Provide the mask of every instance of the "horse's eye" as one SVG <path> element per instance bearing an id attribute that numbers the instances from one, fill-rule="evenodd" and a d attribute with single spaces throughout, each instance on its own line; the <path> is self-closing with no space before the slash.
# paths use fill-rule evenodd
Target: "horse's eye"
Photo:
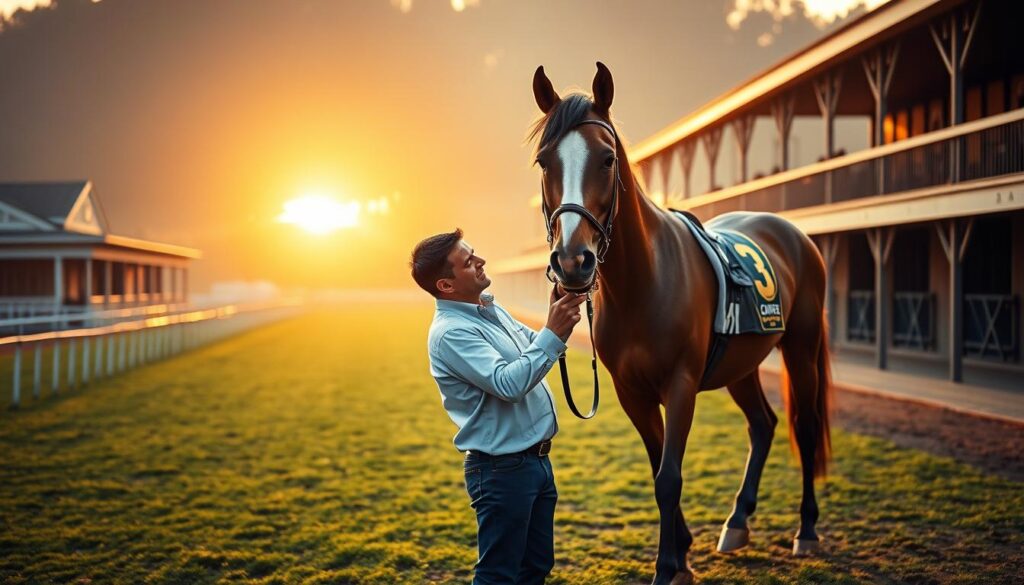
<path id="1" fill-rule="evenodd" d="M 536 163 L 539 167 L 540 167 L 542 171 L 546 171 L 546 167 L 545 163 L 541 160 L 537 158 Z"/>
<path id="2" fill-rule="evenodd" d="M 604 160 L 604 168 L 608 169 L 612 168 L 615 162 L 615 157 L 610 155 Z"/>

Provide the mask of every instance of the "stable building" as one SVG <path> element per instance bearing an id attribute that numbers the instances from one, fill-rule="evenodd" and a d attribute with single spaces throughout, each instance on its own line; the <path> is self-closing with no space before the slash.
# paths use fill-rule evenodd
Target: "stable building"
<path id="1" fill-rule="evenodd" d="M 907 372 L 1004 385 L 1022 375 L 1020 299 L 1024 291 L 1024 38 L 1017 29 L 1024 20 L 1024 3 L 969 0 L 894 0 L 853 21 L 630 148 L 630 156 L 658 206 L 688 210 L 704 221 L 730 211 L 767 211 L 784 216 L 814 238 L 825 260 L 829 284 L 828 311 L 833 345 L 841 358 Z M 535 249 L 494 266 L 506 294 L 527 304 L 546 297 L 546 250 Z M 820 125 L 824 146 L 817 162 L 796 167 L 791 159 L 793 120 Z M 775 158 L 771 171 L 750 177 L 748 162 L 755 130 L 770 132 Z M 836 147 L 836 118 L 862 125 L 868 147 L 849 153 Z M 724 184 L 718 156 L 728 147 L 737 157 L 731 184 Z M 691 185 L 695 164 L 704 165 L 707 184 Z"/>
<path id="2" fill-rule="evenodd" d="M 100 201 L 90 180 L 68 182 L 0 183 L 0 319 L 81 313 L 103 310 L 165 305 L 164 311 L 188 302 L 188 262 L 200 257 L 200 251 L 190 248 L 115 235 L 111 233 Z"/>

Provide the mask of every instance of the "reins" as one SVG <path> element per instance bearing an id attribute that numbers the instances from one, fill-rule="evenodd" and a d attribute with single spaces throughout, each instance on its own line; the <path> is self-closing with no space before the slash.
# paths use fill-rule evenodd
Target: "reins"
<path id="1" fill-rule="evenodd" d="M 568 406 L 575 416 L 582 419 L 589 419 L 594 417 L 598 409 L 599 401 L 599 385 L 597 367 L 596 348 L 593 335 L 593 307 L 591 294 L 589 290 L 587 293 L 586 308 L 590 340 L 592 348 L 592 364 L 594 387 L 593 403 L 588 415 L 582 415 L 576 406 L 571 394 L 566 361 L 565 354 L 559 355 L 559 363 L 561 378 L 566 399 Z M 557 289 L 557 283 L 553 286 Z"/>
<path id="2" fill-rule="evenodd" d="M 591 124 L 600 126 L 608 130 L 614 138 L 616 150 L 615 171 L 611 204 L 606 222 L 603 226 L 592 213 L 582 205 L 571 203 L 561 204 L 549 215 L 544 195 L 544 184 L 542 179 L 541 186 L 541 205 L 547 229 L 547 240 L 550 245 L 553 241 L 554 222 L 561 214 L 569 212 L 579 214 L 596 228 L 601 238 L 598 247 L 596 258 L 598 264 L 602 264 L 610 247 L 613 224 L 617 208 L 620 187 L 624 188 L 619 171 L 620 167 L 617 154 L 619 143 L 617 134 L 612 126 L 604 121 L 589 119 L 579 122 L 576 126 Z M 564 352 L 559 358 L 560 373 L 564 392 L 568 406 L 575 416 L 585 420 L 595 417 L 599 403 L 599 384 L 597 366 L 596 347 L 593 330 L 593 302 L 591 292 L 597 288 L 598 277 L 595 273 L 594 281 L 587 290 L 586 306 L 589 334 L 592 350 L 592 365 L 594 389 L 592 406 L 588 415 L 581 414 L 572 397 L 568 375 L 568 370 Z M 549 263 L 545 275 L 553 284 L 557 295 L 558 282 L 557 276 Z"/>

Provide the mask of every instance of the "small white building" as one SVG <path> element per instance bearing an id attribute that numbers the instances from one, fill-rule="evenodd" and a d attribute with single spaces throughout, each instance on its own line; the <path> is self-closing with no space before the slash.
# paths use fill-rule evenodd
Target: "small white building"
<path id="1" fill-rule="evenodd" d="M 0 183 L 0 319 L 61 314 L 157 305 L 176 305 L 188 302 L 188 262 L 201 256 L 197 249 L 112 235 L 91 181 L 62 182 Z"/>

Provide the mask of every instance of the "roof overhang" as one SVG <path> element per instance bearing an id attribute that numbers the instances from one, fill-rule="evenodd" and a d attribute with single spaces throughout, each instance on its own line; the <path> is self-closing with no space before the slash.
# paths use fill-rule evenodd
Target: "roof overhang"
<path id="1" fill-rule="evenodd" d="M 187 259 L 198 259 L 202 257 L 201 251 L 193 248 L 138 239 L 123 236 L 111 235 L 97 236 L 65 232 L 55 233 L 29 233 L 5 235 L 0 235 L 0 246 L 21 245 L 83 245 L 106 246 L 159 254 Z"/>
<path id="2" fill-rule="evenodd" d="M 783 90 L 817 76 L 825 70 L 862 51 L 930 18 L 941 9 L 959 3 L 963 0 L 893 0 L 855 20 L 728 92 L 631 147 L 629 153 L 631 162 L 640 162 L 714 125 L 723 123 Z"/>

